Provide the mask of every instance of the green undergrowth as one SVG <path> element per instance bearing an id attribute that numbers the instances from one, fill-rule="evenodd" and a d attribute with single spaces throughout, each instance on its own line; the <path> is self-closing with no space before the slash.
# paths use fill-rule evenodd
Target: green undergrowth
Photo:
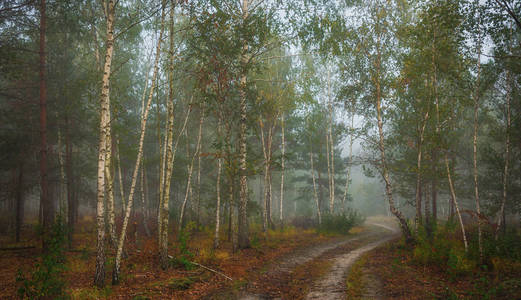
<path id="1" fill-rule="evenodd" d="M 347 211 L 341 214 L 336 215 L 332 215 L 328 214 L 322 216 L 322 222 L 318 225 L 316 229 L 318 233 L 327 234 L 348 234 L 350 229 L 357 225 L 361 224 L 365 221 L 364 217 L 354 210 L 348 209 Z"/>
<path id="2" fill-rule="evenodd" d="M 51 227 L 48 235 L 44 237 L 47 248 L 41 255 L 41 259 L 34 267 L 30 274 L 24 274 L 20 269 L 16 279 L 19 285 L 18 294 L 22 299 L 67 299 L 68 295 L 65 292 L 65 281 L 62 277 L 62 274 L 65 270 L 65 257 L 64 250 L 66 242 L 67 230 L 63 218 L 59 215 Z"/>
<path id="3" fill-rule="evenodd" d="M 363 268 L 366 262 L 365 256 L 355 262 L 350 269 L 346 281 L 346 291 L 347 299 L 360 299 L 363 295 L 364 289 L 363 272 Z"/>
<path id="4" fill-rule="evenodd" d="M 468 251 L 466 251 L 457 225 L 451 222 L 441 225 L 431 226 L 430 230 L 425 230 L 425 227 L 420 227 L 415 237 L 416 242 L 412 250 L 412 262 L 425 267 L 435 268 L 446 274 L 451 281 L 465 280 L 472 278 L 473 288 L 468 292 L 471 298 L 484 299 L 493 299 L 507 295 L 516 295 L 521 297 L 521 239 L 520 235 L 513 230 L 500 235 L 497 240 L 491 231 L 484 228 L 482 235 L 483 245 L 483 256 L 480 258 L 477 229 L 473 227 L 467 227 Z M 447 288 L 445 295 L 447 299 L 454 299 L 455 292 Z"/>

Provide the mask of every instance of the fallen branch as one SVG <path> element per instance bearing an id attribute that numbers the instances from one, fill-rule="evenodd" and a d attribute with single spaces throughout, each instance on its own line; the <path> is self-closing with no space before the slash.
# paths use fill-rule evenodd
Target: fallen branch
<path id="1" fill-rule="evenodd" d="M 220 275 L 231 281 L 233 281 L 233 279 L 224 274 L 220 272 L 205 266 L 195 262 L 190 261 L 190 263 L 191 263 L 198 266 L 215 273 Z"/>

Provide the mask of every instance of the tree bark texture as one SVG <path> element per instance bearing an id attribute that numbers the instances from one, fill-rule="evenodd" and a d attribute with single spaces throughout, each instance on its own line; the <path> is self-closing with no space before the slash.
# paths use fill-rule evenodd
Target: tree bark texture
<path id="1" fill-rule="evenodd" d="M 139 169 L 141 164 L 141 160 L 143 155 L 143 147 L 146 130 L 146 124 L 154 90 L 158 71 L 158 67 L 160 54 L 162 37 L 163 38 L 166 0 L 162 1 L 161 21 L 160 32 L 156 48 L 156 53 L 151 87 L 146 106 L 144 106 L 143 115 L 141 122 L 140 136 L 137 156 L 131 183 L 130 191 L 120 236 L 118 241 L 118 245 L 114 267 L 112 274 L 112 280 L 113 284 L 119 284 L 120 266 L 122 253 L 130 214 L 133 203 L 133 199 L 135 191 Z"/>
<path id="2" fill-rule="evenodd" d="M 94 281 L 94 285 L 100 288 L 104 287 L 105 273 L 105 209 L 104 205 L 105 183 L 105 169 L 107 145 L 106 141 L 109 124 L 109 100 L 109 89 L 111 69 L 111 65 L 113 56 L 114 44 L 114 28 L 113 30 L 115 11 L 115 4 L 113 0 L 103 1 L 104 8 L 106 12 L 106 48 L 105 61 L 103 70 L 101 96 L 100 101 L 100 128 L 98 158 L 97 183 L 97 245 L 96 268 Z"/>

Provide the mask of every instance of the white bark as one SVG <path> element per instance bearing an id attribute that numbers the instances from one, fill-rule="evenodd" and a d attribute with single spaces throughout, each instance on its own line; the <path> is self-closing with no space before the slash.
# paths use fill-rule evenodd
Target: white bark
<path id="1" fill-rule="evenodd" d="M 115 4 L 113 0 L 108 0 L 108 3 L 104 1 L 103 4 L 106 8 L 107 25 L 106 30 L 106 47 L 105 62 L 103 70 L 101 95 L 100 100 L 100 128 L 98 158 L 97 185 L 97 247 L 96 268 L 94 282 L 95 285 L 100 288 L 104 286 L 105 272 L 105 209 L 104 204 L 105 182 L 106 137 L 109 119 L 108 113 L 109 109 L 109 88 L 111 67 L 114 45 L 114 35 L 113 28 L 115 12 Z"/>
<path id="2" fill-rule="evenodd" d="M 313 194 L 315 202 L 317 209 L 318 222 L 320 225 L 322 220 L 321 217 L 321 213 L 320 206 L 317 193 L 317 189 L 316 184 L 314 167 L 313 160 L 313 152 L 311 149 L 310 154 L 311 172 L 312 176 L 313 188 Z"/>
<path id="3" fill-rule="evenodd" d="M 151 87 L 146 106 L 143 113 L 143 117 L 141 121 L 140 139 L 139 142 L 138 153 L 134 169 L 132 179 L 128 201 L 120 237 L 119 236 L 118 247 L 115 260 L 112 280 L 113 284 L 119 284 L 119 278 L 121 258 L 129 219 L 132 206 L 139 169 L 143 153 L 143 147 L 146 130 L 146 124 L 154 90 L 158 71 L 158 67 L 160 54 L 162 37 L 163 38 L 166 0 L 163 0 L 161 15 L 161 27 L 159 37 L 156 48 L 156 53 Z"/>
<path id="4" fill-rule="evenodd" d="M 281 184 L 280 189 L 279 210 L 279 220 L 282 227 L 283 224 L 283 210 L 284 188 L 284 184 L 285 162 L 285 124 L 284 113 L 281 113 L 281 149 L 282 153 L 281 160 Z"/>
<path id="5" fill-rule="evenodd" d="M 200 115 L 199 126 L 199 130 L 196 147 L 190 163 L 188 169 L 188 176 L 185 197 L 181 209 L 180 215 L 179 226 L 179 232 L 182 230 L 184 214 L 185 214 L 186 205 L 188 201 L 189 194 L 191 193 L 191 182 L 195 157 L 200 155 L 201 142 L 202 136 L 202 127 L 204 120 L 204 108 L 201 108 Z"/>

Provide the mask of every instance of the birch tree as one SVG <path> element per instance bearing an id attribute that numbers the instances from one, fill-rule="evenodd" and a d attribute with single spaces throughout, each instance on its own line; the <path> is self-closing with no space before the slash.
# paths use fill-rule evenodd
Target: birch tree
<path id="1" fill-rule="evenodd" d="M 104 204 L 105 184 L 105 166 L 107 154 L 107 137 L 110 119 L 109 112 L 110 108 L 109 91 L 111 68 L 114 46 L 114 27 L 115 3 L 113 0 L 103 1 L 104 12 L 106 19 L 106 48 L 105 61 L 103 70 L 102 83 L 100 102 L 100 115 L 98 161 L 97 184 L 97 245 L 96 268 L 94 279 L 94 285 L 100 288 L 104 286 L 105 274 L 105 208 Z"/>

